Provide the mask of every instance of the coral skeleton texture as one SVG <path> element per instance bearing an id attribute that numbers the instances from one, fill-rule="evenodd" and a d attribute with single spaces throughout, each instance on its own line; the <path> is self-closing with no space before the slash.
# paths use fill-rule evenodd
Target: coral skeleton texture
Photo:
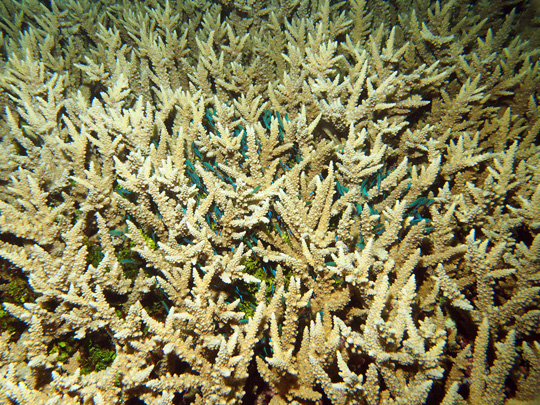
<path id="1" fill-rule="evenodd" d="M 540 399 L 540 7 L 539 1 L 375 0 L 256 0 L 180 1 L 0 0 L 0 404 L 338 404 L 538 404 Z"/>

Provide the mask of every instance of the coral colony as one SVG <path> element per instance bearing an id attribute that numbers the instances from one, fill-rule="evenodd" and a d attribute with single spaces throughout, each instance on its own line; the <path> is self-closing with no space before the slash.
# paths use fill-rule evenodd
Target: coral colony
<path id="1" fill-rule="evenodd" d="M 0 404 L 149 404 L 370 404 L 539 404 L 540 398 L 540 1 L 321 0 L 116 1 L 65 0 L 1 0 L 0 15 Z"/>

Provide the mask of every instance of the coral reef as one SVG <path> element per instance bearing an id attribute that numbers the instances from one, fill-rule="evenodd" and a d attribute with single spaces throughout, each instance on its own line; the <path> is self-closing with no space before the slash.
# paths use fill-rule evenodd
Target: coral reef
<path id="1" fill-rule="evenodd" d="M 446 404 L 531 404 L 540 399 L 540 82 L 538 2 L 508 1 L 348 0 L 265 0 L 175 1 L 2 0 L 0 8 L 0 404 Z"/>

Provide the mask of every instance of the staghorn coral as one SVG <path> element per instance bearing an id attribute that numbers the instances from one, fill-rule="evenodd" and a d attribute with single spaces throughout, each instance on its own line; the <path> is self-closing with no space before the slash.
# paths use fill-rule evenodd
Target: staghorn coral
<path id="1" fill-rule="evenodd" d="M 0 2 L 0 132 L 0 295 L 0 404 L 28 403 L 107 404 L 140 402 L 148 404 L 311 404 L 533 403 L 538 397 L 540 310 L 540 164 L 539 49 L 526 39 L 535 30 L 527 2 L 435 2 L 329 1 L 117 2 L 7 0 Z"/>

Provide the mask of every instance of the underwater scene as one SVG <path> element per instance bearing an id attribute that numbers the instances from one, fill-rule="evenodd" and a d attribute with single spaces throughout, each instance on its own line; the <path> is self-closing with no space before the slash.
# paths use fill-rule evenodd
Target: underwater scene
<path id="1" fill-rule="evenodd" d="M 208 405 L 353 405 L 404 404 L 539 405 L 540 399 L 540 0 L 458 0 L 142 0 L 0 0 L 0 405 Z"/>

